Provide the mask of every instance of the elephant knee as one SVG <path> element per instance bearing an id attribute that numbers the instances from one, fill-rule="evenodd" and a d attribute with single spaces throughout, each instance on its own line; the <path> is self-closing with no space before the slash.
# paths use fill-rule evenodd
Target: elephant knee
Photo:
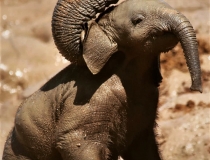
<path id="1" fill-rule="evenodd" d="M 74 147 L 78 147 L 76 148 L 75 148 L 70 151 L 68 150 L 66 153 L 65 151 L 61 151 L 62 158 L 65 160 L 73 159 L 86 160 L 105 160 L 110 159 L 117 160 L 117 154 L 114 153 L 110 151 L 108 147 L 99 143 L 95 143 L 93 144 L 78 144 Z"/>

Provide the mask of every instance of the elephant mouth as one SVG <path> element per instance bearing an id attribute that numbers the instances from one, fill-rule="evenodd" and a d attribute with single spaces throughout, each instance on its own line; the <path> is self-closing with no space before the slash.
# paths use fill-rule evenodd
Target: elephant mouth
<path id="1" fill-rule="evenodd" d="M 152 42 L 155 46 L 156 50 L 160 51 L 161 52 L 167 52 L 175 47 L 179 41 L 175 34 L 174 34 L 170 32 L 163 32 L 161 33 L 157 35 L 157 34 L 152 36 Z"/>

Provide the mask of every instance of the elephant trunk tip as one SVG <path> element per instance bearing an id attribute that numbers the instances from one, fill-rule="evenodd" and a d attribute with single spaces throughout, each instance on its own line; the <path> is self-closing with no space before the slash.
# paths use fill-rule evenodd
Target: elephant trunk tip
<path id="1" fill-rule="evenodd" d="M 190 89 L 193 91 L 199 91 L 201 94 L 203 91 L 201 83 L 197 84 L 195 83 L 191 85 Z"/>

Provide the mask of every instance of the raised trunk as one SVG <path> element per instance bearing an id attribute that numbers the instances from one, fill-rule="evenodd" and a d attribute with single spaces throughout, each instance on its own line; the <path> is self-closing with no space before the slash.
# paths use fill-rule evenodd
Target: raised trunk
<path id="1" fill-rule="evenodd" d="M 187 66 L 188 66 L 192 81 L 191 90 L 194 90 L 202 92 L 201 72 L 200 65 L 198 50 L 198 48 L 195 31 L 187 18 L 181 14 L 176 12 L 172 14 L 166 15 L 167 17 L 170 21 L 169 27 L 172 32 L 177 36 L 182 46 L 186 60 Z"/>
<path id="2" fill-rule="evenodd" d="M 54 40 L 57 47 L 60 52 L 65 58 L 69 60 L 73 63 L 81 63 L 83 60 L 81 55 L 82 51 L 81 38 L 81 33 L 84 28 L 86 22 L 93 18 L 97 13 L 102 11 L 108 6 L 112 3 L 115 3 L 119 0 L 58 0 L 56 7 L 55 7 L 52 19 L 52 31 Z"/>

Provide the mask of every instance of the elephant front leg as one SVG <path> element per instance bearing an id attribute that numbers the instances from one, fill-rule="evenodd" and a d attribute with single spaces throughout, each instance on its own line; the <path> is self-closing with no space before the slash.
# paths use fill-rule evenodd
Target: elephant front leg
<path id="1" fill-rule="evenodd" d="M 149 129 L 151 130 L 148 130 L 143 133 L 139 134 L 137 138 L 134 139 L 132 143 L 128 148 L 124 154 L 122 156 L 124 160 L 161 160 L 160 155 L 158 148 L 158 146 L 155 138 L 155 134 L 153 130 L 154 129 Z"/>

